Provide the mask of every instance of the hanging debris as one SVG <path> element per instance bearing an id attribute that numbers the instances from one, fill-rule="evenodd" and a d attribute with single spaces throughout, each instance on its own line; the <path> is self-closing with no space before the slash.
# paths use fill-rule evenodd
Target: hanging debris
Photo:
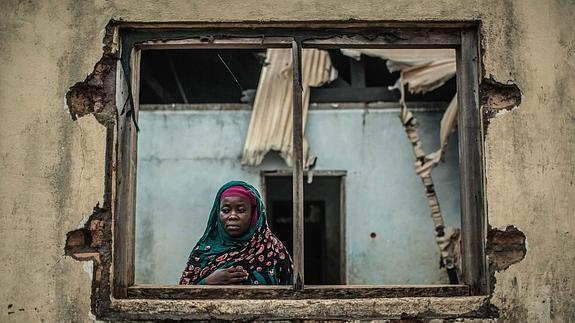
<path id="1" fill-rule="evenodd" d="M 431 173 L 432 168 L 438 163 L 441 156 L 437 151 L 425 156 L 417 130 L 417 121 L 411 112 L 407 108 L 406 104 L 402 101 L 400 113 L 400 119 L 408 137 L 412 145 L 416 161 L 415 163 L 416 173 L 420 176 L 426 192 L 426 197 L 431 210 L 431 216 L 433 220 L 435 231 L 435 238 L 438 245 L 441 256 L 441 266 L 446 268 L 449 277 L 450 283 L 455 284 L 459 282 L 459 275 L 456 269 L 456 263 L 459 263 L 459 256 L 456 256 L 457 247 L 460 237 L 460 229 L 456 228 L 452 228 L 446 229 L 439 205 L 439 201 L 435 190 Z"/>
<path id="2" fill-rule="evenodd" d="M 266 62 L 262 69 L 244 148 L 241 165 L 255 166 L 259 165 L 270 150 L 278 151 L 287 164 L 292 166 L 292 101 L 292 54 L 291 49 L 267 49 Z M 331 63 L 328 53 L 322 50 L 312 49 L 303 49 L 302 54 L 302 81 L 303 93 L 302 97 L 303 103 L 302 110 L 304 137 L 304 166 L 307 170 L 315 161 L 314 157 L 309 154 L 309 148 L 305 133 L 305 128 L 309 104 L 310 88 L 320 86 L 329 81 L 335 79 L 336 72 Z"/>
<path id="3" fill-rule="evenodd" d="M 461 274 L 460 247 L 461 236 L 459 228 L 446 228 L 431 174 L 432 169 L 438 165 L 440 161 L 444 160 L 449 135 L 454 132 L 457 121 L 458 106 L 456 96 L 452 99 L 441 120 L 439 149 L 429 154 L 425 154 L 417 131 L 418 123 L 414 116 L 407 108 L 405 101 L 405 86 L 412 93 L 425 93 L 433 90 L 441 86 L 456 74 L 455 54 L 453 50 L 418 50 L 363 49 L 359 50 L 341 50 L 346 55 L 357 58 L 362 54 L 386 59 L 388 68 L 391 72 L 400 71 L 400 77 L 395 85 L 389 89 L 396 89 L 400 91 L 400 119 L 412 146 L 415 157 L 415 169 L 424 186 L 434 225 L 435 238 L 440 254 L 440 265 L 446 268 L 451 284 L 459 284 Z"/>

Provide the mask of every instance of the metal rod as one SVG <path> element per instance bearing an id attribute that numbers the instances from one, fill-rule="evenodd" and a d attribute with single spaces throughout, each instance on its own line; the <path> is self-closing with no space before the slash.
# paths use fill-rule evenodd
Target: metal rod
<path id="1" fill-rule="evenodd" d="M 224 60 L 219 53 L 217 55 L 228 71 L 242 92 L 244 90 L 239 81 L 232 71 L 228 65 Z"/>

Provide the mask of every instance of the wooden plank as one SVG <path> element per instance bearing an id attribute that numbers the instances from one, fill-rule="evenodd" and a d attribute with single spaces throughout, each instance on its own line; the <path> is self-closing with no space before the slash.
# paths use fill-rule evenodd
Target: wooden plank
<path id="1" fill-rule="evenodd" d="M 116 54 L 120 51 L 120 30 L 119 26 L 114 26 L 113 29 L 112 42 L 110 52 L 115 55 Z"/>
<path id="2" fill-rule="evenodd" d="M 135 279 L 135 232 L 136 210 L 137 174 L 137 153 L 138 127 L 137 123 L 139 114 L 139 104 L 140 74 L 141 50 L 137 49 L 133 49 L 132 53 L 131 68 L 131 82 L 133 110 L 130 115 L 131 119 L 129 123 L 130 127 L 129 160 L 129 193 L 127 202 L 129 206 L 126 213 L 126 248 L 128 255 L 127 274 L 126 272 L 128 286 L 134 285 Z"/>
<path id="3" fill-rule="evenodd" d="M 123 68 L 118 60 L 118 71 L 116 74 L 116 103 L 118 110 L 118 140 L 117 149 L 116 172 L 117 188 L 115 197 L 114 228 L 113 268 L 114 272 L 113 279 L 113 293 L 115 298 L 123 298 L 127 297 L 127 288 L 129 285 L 129 257 L 130 259 L 128 236 L 129 219 L 127 215 L 130 209 L 129 203 L 130 189 L 130 162 L 131 120 L 127 117 L 126 112 L 131 106 L 129 99 L 129 91 Z"/>
<path id="4" fill-rule="evenodd" d="M 458 124 L 461 192 L 462 233 L 463 275 L 464 282 L 470 285 L 470 290 L 473 295 L 487 294 L 486 262 L 484 246 L 485 242 L 485 223 L 483 177 L 483 146 L 481 134 L 478 85 L 479 78 L 478 73 L 479 60 L 477 31 L 473 29 L 461 30 L 462 45 L 456 49 L 457 71 L 458 101 L 460 106 Z"/>
<path id="5" fill-rule="evenodd" d="M 114 219 L 114 247 L 113 259 L 114 263 L 113 290 L 114 298 L 127 298 L 127 288 L 134 284 L 135 244 L 135 218 L 137 143 L 137 129 L 136 131 L 139 79 L 140 51 L 133 49 L 131 56 L 131 91 L 132 97 L 130 101 L 130 93 L 122 65 L 118 61 L 116 104 L 119 111 L 118 123 L 117 170 L 117 182 L 116 201 Z"/>
<path id="6" fill-rule="evenodd" d="M 293 255 L 293 284 L 294 290 L 301 290 L 304 286 L 304 216 L 303 171 L 303 127 L 302 104 L 302 90 L 301 57 L 301 45 L 295 38 L 292 42 L 293 89 L 293 163 Z"/>
<path id="7" fill-rule="evenodd" d="M 415 29 L 411 30 L 399 29 L 381 29 L 375 30 L 370 28 L 369 30 L 359 29 L 349 29 L 332 32 L 332 35 L 327 36 L 323 33 L 319 33 L 312 30 L 287 31 L 280 37 L 269 36 L 263 37 L 261 32 L 255 31 L 248 31 L 244 37 L 224 38 L 196 37 L 179 40 L 151 40 L 135 45 L 139 49 L 153 50 L 158 49 L 173 49 L 240 48 L 289 48 L 290 43 L 287 36 L 299 35 L 308 39 L 303 41 L 303 48 L 320 48 L 324 49 L 345 48 L 453 48 L 460 45 L 459 29 Z M 225 31 L 212 30 L 213 33 Z"/>
<path id="8" fill-rule="evenodd" d="M 333 102 L 377 102 L 381 101 L 392 102 L 398 102 L 400 94 L 396 91 L 391 91 L 386 87 L 378 87 L 356 88 L 351 87 L 347 88 L 312 88 L 310 92 L 310 102 L 314 103 Z"/>
<path id="9" fill-rule="evenodd" d="M 266 299 L 346 299 L 369 298 L 416 297 L 436 297 L 465 296 L 469 295 L 469 287 L 465 285 L 426 285 L 404 286 L 399 285 L 361 286 L 332 285 L 318 286 L 306 286 L 301 290 L 295 290 L 290 286 L 201 286 L 179 285 L 169 286 L 147 285 L 133 285 L 128 290 L 128 298 L 151 299 Z"/>
<path id="10" fill-rule="evenodd" d="M 460 45 L 461 40 L 458 29 L 446 29 L 442 30 L 422 29 L 390 29 L 392 30 L 380 29 L 382 30 L 359 31 L 355 34 L 339 35 L 331 37 L 310 39 L 303 41 L 303 48 L 320 48 L 324 49 L 351 48 L 414 48 L 418 49 L 425 48 L 453 48 Z"/>
<path id="11" fill-rule="evenodd" d="M 135 45 L 137 48 L 151 50 L 180 49 L 208 49 L 212 48 L 241 49 L 254 49 L 277 48 L 290 48 L 292 39 L 285 37 L 263 37 L 257 34 L 251 37 L 218 38 L 202 37 L 197 37 L 185 39 L 173 40 L 151 40 Z"/>

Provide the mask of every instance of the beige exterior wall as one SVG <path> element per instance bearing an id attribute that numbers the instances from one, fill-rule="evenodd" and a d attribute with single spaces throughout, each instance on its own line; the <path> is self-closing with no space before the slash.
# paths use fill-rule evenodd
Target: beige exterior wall
<path id="1" fill-rule="evenodd" d="M 91 116 L 72 121 L 63 101 L 68 87 L 85 78 L 101 56 L 104 28 L 110 19 L 140 21 L 345 20 L 349 19 L 415 21 L 482 20 L 484 74 L 504 83 L 515 81 L 523 93 L 522 104 L 512 111 L 494 116 L 487 130 L 485 152 L 488 219 L 493 228 L 513 224 L 527 236 L 527 255 L 522 261 L 497 274 L 493 302 L 501 311 L 502 321 L 538 322 L 575 320 L 575 237 L 575 29 L 575 4 L 569 1 L 434 0 L 423 4 L 405 1 L 333 0 L 284 1 L 187 1 L 3 1 L 0 22 L 0 207 L 0 322 L 90 322 L 90 265 L 63 256 L 66 233 L 77 228 L 98 202 L 102 203 L 104 186 L 105 129 Z"/>

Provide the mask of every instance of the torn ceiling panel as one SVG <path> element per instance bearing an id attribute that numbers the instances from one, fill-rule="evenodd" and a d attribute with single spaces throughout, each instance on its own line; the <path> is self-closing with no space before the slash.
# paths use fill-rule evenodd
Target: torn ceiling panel
<path id="1" fill-rule="evenodd" d="M 448 106 L 442 117 L 440 131 L 440 142 L 441 160 L 444 160 L 444 158 L 447 147 L 449 137 L 455 130 L 457 123 L 458 107 L 457 96 L 456 94 Z"/>
<path id="2" fill-rule="evenodd" d="M 412 66 L 401 70 L 401 75 L 400 79 L 403 85 L 408 85 L 408 90 L 412 93 L 424 93 L 432 91 L 442 86 L 443 85 L 456 74 L 456 65 L 455 61 L 441 60 L 429 64 Z"/>
<path id="3" fill-rule="evenodd" d="M 395 87 L 402 92 L 401 99 L 402 103 L 405 97 L 403 92 L 405 87 L 412 93 L 424 93 L 435 90 L 443 85 L 450 79 L 456 75 L 456 65 L 455 50 L 451 49 L 340 49 L 343 54 L 352 58 L 359 59 L 362 54 L 387 60 L 386 64 L 390 72 L 400 71 L 400 77 Z M 439 160 L 443 160 L 447 145 L 449 135 L 454 132 L 457 122 L 457 113 L 458 109 L 456 96 L 454 96 L 444 114 L 441 122 L 440 137 L 440 148 L 436 151 L 428 155 L 427 159 L 434 162 L 429 164 L 429 171 L 438 164 Z"/>
<path id="4" fill-rule="evenodd" d="M 340 49 L 343 54 L 352 58 L 359 59 L 362 54 L 387 60 L 386 64 L 390 72 L 401 71 L 401 82 L 408 85 L 408 90 L 413 93 L 425 93 L 433 90 L 441 86 L 448 80 L 455 75 L 456 71 L 455 52 L 453 49 Z"/>
<path id="5" fill-rule="evenodd" d="M 293 91 L 292 77 L 293 73 L 292 66 L 292 49 L 267 49 L 266 62 L 261 72 L 252 114 L 243 152 L 242 165 L 257 166 L 262 162 L 266 154 L 271 150 L 278 151 L 288 165 L 292 166 L 292 129 L 293 117 L 292 113 Z M 304 163 L 308 164 L 307 160 L 313 160 L 310 156 L 308 143 L 305 134 L 305 129 L 309 104 L 310 87 L 317 87 L 335 78 L 336 72 L 326 51 L 314 49 L 303 49 L 302 54 L 302 83 L 303 89 L 302 98 L 303 102 L 302 112 L 304 135 Z"/>
<path id="6" fill-rule="evenodd" d="M 436 241 L 441 255 L 441 266 L 445 267 L 451 284 L 459 284 L 461 273 L 460 229 L 445 227 L 443 216 L 439 204 L 439 200 L 434 187 L 431 171 L 443 160 L 449 136 L 455 129 L 457 118 L 457 94 L 452 100 L 443 115 L 440 127 L 440 149 L 426 155 L 423 150 L 417 129 L 418 124 L 414 116 L 407 108 L 405 101 L 405 88 L 407 84 L 411 92 L 420 93 L 425 93 L 443 85 L 449 79 L 455 75 L 455 58 L 451 59 L 439 58 L 435 61 L 428 57 L 421 57 L 420 65 L 409 65 L 403 64 L 404 67 L 400 69 L 400 77 L 394 87 L 401 91 L 401 100 L 400 119 L 411 142 L 415 157 L 416 172 L 421 178 L 426 190 L 426 197 L 431 210 L 431 214 L 434 224 Z M 403 50 L 399 52 L 410 52 L 414 55 L 410 59 L 415 59 L 415 55 L 422 54 L 417 50 Z"/>

